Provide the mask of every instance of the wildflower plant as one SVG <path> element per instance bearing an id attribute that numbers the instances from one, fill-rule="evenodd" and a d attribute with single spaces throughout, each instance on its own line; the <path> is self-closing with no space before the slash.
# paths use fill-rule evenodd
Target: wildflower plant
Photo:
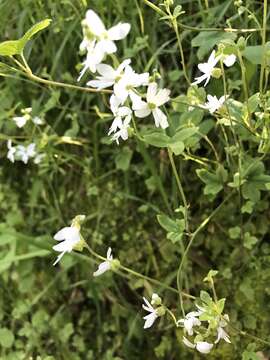
<path id="1" fill-rule="evenodd" d="M 53 66 L 51 76 L 47 71 L 48 63 L 38 67 L 40 75 L 33 71 L 29 45 L 38 33 L 45 30 L 49 33 L 50 18 L 39 22 L 17 39 L 0 42 L 1 74 L 9 79 L 12 74 L 50 89 L 50 97 L 44 105 L 33 99 L 25 105 L 14 108 L 8 112 L 7 128 L 11 132 L 3 137 L 5 144 L 4 155 L 13 167 L 21 165 L 29 172 L 31 162 L 37 165 L 34 169 L 42 179 L 33 187 L 45 204 L 40 215 L 44 229 L 49 221 L 43 218 L 46 207 L 54 205 L 50 222 L 59 222 L 59 230 L 52 237 L 58 243 L 46 241 L 57 254 L 54 271 L 61 274 L 78 264 L 72 258 L 84 261 L 87 266 L 87 279 L 82 281 L 92 286 L 86 292 L 90 302 L 95 303 L 95 313 L 102 313 L 98 304 L 103 299 L 112 303 L 114 313 L 119 315 L 118 324 L 125 321 L 130 328 L 127 338 L 143 333 L 143 341 L 147 341 L 149 332 L 162 333 L 162 341 L 153 351 L 160 359 L 174 349 L 172 343 L 177 341 L 180 346 L 171 358 L 190 358 L 190 352 L 206 354 L 212 358 L 234 358 L 234 351 L 244 338 L 244 344 L 235 356 L 256 360 L 259 351 L 270 345 L 266 337 L 256 333 L 257 319 L 245 313 L 240 291 L 256 307 L 257 290 L 253 289 L 254 269 L 262 270 L 270 255 L 267 243 L 270 180 L 269 165 L 270 134 L 269 123 L 269 48 L 267 40 L 267 19 L 269 14 L 267 1 L 263 0 L 261 22 L 250 9 L 257 6 L 239 1 L 234 2 L 234 12 L 226 21 L 226 27 L 218 28 L 212 26 L 219 10 L 211 9 L 209 1 L 201 2 L 202 27 L 187 24 L 188 5 L 169 0 L 157 2 L 142 0 L 143 7 L 136 1 L 140 22 L 140 36 L 133 37 L 134 19 L 128 18 L 128 12 L 119 12 L 119 16 L 110 19 L 107 13 L 84 8 L 85 16 L 81 22 L 81 37 L 78 43 L 79 64 L 73 69 L 78 75 L 62 74 L 63 81 L 51 80 L 58 73 Z M 144 18 L 144 12 L 151 11 L 158 19 L 154 31 L 160 26 L 164 26 L 164 44 L 153 54 L 147 38 L 146 29 L 154 36 Z M 269 296 L 268 273 L 258 280 L 262 298 Z M 115 285 L 115 294 L 107 288 L 116 282 L 121 276 L 131 289 L 124 301 L 124 287 Z M 84 94 L 64 104 L 59 89 Z M 9 266 L 22 258 L 13 246 L 5 262 Z M 61 110 L 61 117 L 54 123 L 46 113 Z M 34 215 L 34 194 L 27 205 L 28 214 Z M 3 226 L 15 225 L 11 235 L 16 238 L 16 220 L 8 219 Z M 116 300 L 117 294 L 124 304 L 134 297 L 130 311 Z M 68 226 L 66 218 L 72 218 L 79 208 L 87 212 L 87 216 L 77 214 Z M 247 17 L 247 28 L 238 28 L 237 20 Z M 79 104 L 76 111 L 66 114 L 72 101 Z M 115 171 L 122 171 L 119 182 L 110 180 Z M 74 335 L 73 346 L 84 348 L 79 338 Z M 139 202 L 136 210 L 127 206 L 128 201 Z M 109 324 L 103 334 L 114 331 L 117 326 Z M 106 355 L 107 359 L 123 355 L 116 351 Z M 30 308 L 43 296 L 42 292 L 31 301 Z M 87 352 L 89 360 L 100 355 L 98 349 L 95 354 Z M 220 271 L 213 270 L 201 281 L 214 263 Z M 91 114 L 91 125 L 85 122 L 84 114 Z M 69 289 L 76 289 L 83 283 L 77 280 Z M 55 190 L 55 185 L 63 184 L 65 191 Z M 43 238 L 38 238 L 34 245 L 43 246 Z M 46 248 L 36 256 L 49 256 Z M 195 59 L 194 48 L 198 49 L 195 64 L 186 59 Z M 163 53 L 174 60 L 164 62 Z M 255 45 L 249 38 L 262 41 Z M 263 263 L 256 259 L 258 253 L 263 259 Z M 96 251 L 99 246 L 106 257 Z M 123 43 L 130 44 L 123 52 Z M 246 277 L 250 270 L 252 282 Z M 72 324 L 65 334 L 74 330 Z M 72 186 L 65 185 L 66 177 Z M 240 280 L 233 276 L 239 272 Z M 56 26 L 55 34 L 61 36 Z M 30 333 L 23 329 L 23 336 Z M 251 29 L 251 21 L 257 26 Z M 62 216 L 63 208 L 68 216 Z"/>

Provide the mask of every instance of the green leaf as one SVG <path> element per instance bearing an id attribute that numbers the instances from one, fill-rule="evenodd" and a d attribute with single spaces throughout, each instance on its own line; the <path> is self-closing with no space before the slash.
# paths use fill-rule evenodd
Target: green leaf
<path id="1" fill-rule="evenodd" d="M 177 141 L 179 142 L 172 143 L 168 146 L 175 155 L 181 155 L 179 154 L 183 153 L 185 146 L 183 142 L 181 141 Z"/>
<path id="2" fill-rule="evenodd" d="M 212 299 L 211 297 L 207 292 L 202 290 L 200 293 L 200 298 L 203 302 L 209 306 L 212 304 Z"/>
<path id="3" fill-rule="evenodd" d="M 170 137 L 165 134 L 166 133 L 159 131 L 155 130 L 150 133 L 143 136 L 144 141 L 149 144 L 153 146 L 160 147 L 160 148 L 167 147 L 170 141 Z"/>
<path id="4" fill-rule="evenodd" d="M 43 30 L 49 26 L 52 20 L 50 19 L 46 19 L 37 23 L 30 28 L 24 35 L 21 39 L 20 41 L 24 41 L 25 44 L 37 33 Z"/>
<path id="5" fill-rule="evenodd" d="M 13 344 L 14 340 L 14 336 L 12 332 L 7 328 L 0 328 L 0 343 L 3 348 L 10 348 Z"/>
<path id="6" fill-rule="evenodd" d="M 247 46 L 244 51 L 243 54 L 243 56 L 253 64 L 256 65 L 258 65 L 262 63 L 263 51 L 263 46 L 259 45 L 257 46 Z M 269 52 L 270 47 L 270 42 L 267 42 L 266 45 L 265 50 L 266 55 L 268 50 Z"/>
<path id="7" fill-rule="evenodd" d="M 0 56 L 12 56 L 18 54 L 20 54 L 20 45 L 18 40 L 13 41 L 13 40 L 11 41 L 7 41 L 0 43 Z"/>
<path id="8" fill-rule="evenodd" d="M 127 171 L 129 168 L 131 160 L 133 153 L 128 147 L 123 147 L 120 152 L 121 153 L 117 154 L 116 159 L 115 157 L 116 168 L 123 171 Z"/>
<path id="9" fill-rule="evenodd" d="M 162 228 L 166 230 L 168 232 L 175 232 L 179 231 L 179 229 L 175 220 L 173 220 L 169 217 L 167 215 L 161 214 L 162 215 L 157 215 L 157 219 Z"/>
<path id="10" fill-rule="evenodd" d="M 205 183 L 204 194 L 207 195 L 215 195 L 223 189 L 223 180 L 219 174 L 215 174 L 208 171 L 204 169 L 197 169 L 196 172 L 199 178 Z M 221 170 L 219 169 L 218 168 L 217 172 Z"/>
<path id="11" fill-rule="evenodd" d="M 258 241 L 258 239 L 254 236 L 253 236 L 248 232 L 247 231 L 244 235 L 244 247 L 245 247 L 250 250 L 255 246 Z"/>
<path id="12" fill-rule="evenodd" d="M 41 31 L 49 26 L 51 22 L 51 19 L 46 19 L 36 24 L 25 33 L 23 37 L 17 40 L 13 40 L 7 41 L 0 43 L 0 56 L 12 56 L 22 54 L 24 48 L 27 43 L 34 35 L 40 31 Z"/>

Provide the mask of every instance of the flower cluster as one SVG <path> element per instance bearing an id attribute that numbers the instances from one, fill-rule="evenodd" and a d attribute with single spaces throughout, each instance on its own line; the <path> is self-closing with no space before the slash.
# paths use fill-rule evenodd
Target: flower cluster
<path id="1" fill-rule="evenodd" d="M 13 117 L 13 121 L 14 121 L 17 127 L 21 128 L 25 126 L 28 121 L 32 121 L 35 125 L 40 125 L 44 124 L 44 122 L 40 117 L 36 116 L 32 116 L 32 109 L 30 106 L 29 108 L 25 108 L 21 110 L 21 116 L 17 116 Z"/>
<path id="2" fill-rule="evenodd" d="M 177 321 L 177 325 L 183 327 L 184 329 L 185 336 L 183 336 L 183 342 L 186 346 L 190 348 L 195 349 L 200 352 L 206 354 L 210 352 L 216 343 L 217 344 L 222 339 L 228 343 L 231 342 L 228 334 L 224 329 L 227 325 L 229 321 L 229 318 L 227 314 L 221 315 L 220 311 L 216 311 L 218 307 L 209 297 L 209 303 L 201 306 L 196 305 L 198 311 L 193 311 L 186 314 L 184 318 Z M 192 342 L 186 336 L 195 336 Z M 211 339 L 211 342 L 206 340 Z"/>
<path id="3" fill-rule="evenodd" d="M 30 143 L 30 144 L 26 146 L 21 144 L 19 145 L 13 146 L 11 140 L 8 140 L 7 143 L 8 152 L 7 154 L 7 158 L 13 163 L 16 161 L 21 161 L 25 164 L 27 164 L 30 158 L 31 160 L 32 158 L 35 164 L 39 164 L 42 160 L 44 158 L 45 154 L 39 153 L 36 151 L 36 144 L 34 143 Z"/>
<path id="4" fill-rule="evenodd" d="M 169 101 L 170 90 L 166 89 L 159 89 L 157 83 L 150 76 L 148 72 L 139 74 L 135 72 L 131 65 L 131 60 L 127 59 L 115 68 L 107 64 L 101 62 L 106 54 L 114 53 L 117 49 L 114 41 L 122 39 L 127 35 L 130 29 L 130 25 L 121 23 L 112 28 L 107 30 L 97 14 L 89 9 L 86 14 L 86 18 L 83 22 L 83 27 L 84 39 L 81 45 L 81 50 L 87 50 L 87 58 L 84 64 L 85 65 L 80 75 L 79 80 L 89 67 L 92 72 L 100 74 L 95 79 L 87 82 L 87 86 L 100 90 L 108 88 L 113 88 L 113 93 L 110 99 L 110 106 L 114 119 L 107 134 L 112 135 L 112 139 L 119 143 L 119 139 L 127 140 L 129 135 L 129 130 L 133 114 L 139 118 L 144 118 L 152 114 L 154 118 L 155 125 L 164 129 L 169 126 L 166 114 L 159 108 Z M 147 90 L 142 91 L 141 88 L 147 88 Z"/>
<path id="5" fill-rule="evenodd" d="M 209 83 L 211 77 L 218 78 L 222 75 L 221 69 L 217 68 L 216 65 L 220 62 L 230 68 L 234 64 L 236 60 L 236 56 L 233 54 L 227 55 L 221 54 L 216 56 L 215 50 L 213 50 L 207 62 L 198 64 L 198 69 L 204 74 L 196 78 L 192 85 L 196 85 L 201 83 L 205 80 L 204 87 Z M 224 95 L 219 99 L 215 96 L 207 95 L 207 102 L 201 107 L 207 110 L 212 114 L 221 108 L 228 97 Z"/>

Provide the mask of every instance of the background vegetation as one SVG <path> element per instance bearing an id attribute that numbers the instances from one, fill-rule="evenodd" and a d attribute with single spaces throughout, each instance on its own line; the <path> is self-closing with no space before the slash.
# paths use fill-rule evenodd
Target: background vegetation
<path id="1" fill-rule="evenodd" d="M 97 264 L 84 253 L 65 256 L 60 266 L 53 267 L 52 235 L 78 214 L 88 215 L 82 234 L 97 252 L 104 255 L 109 245 L 124 265 L 176 287 L 176 274 L 183 247 L 167 238 L 166 233 L 159 225 L 156 215 L 164 213 L 176 218 L 174 211 L 181 203 L 166 150 L 145 145 L 134 137 L 119 146 L 111 143 L 106 135 L 112 118 L 108 109 L 108 98 L 103 95 L 88 94 L 78 91 L 45 87 L 12 73 L 0 81 L 0 154 L 1 159 L 0 208 L 0 321 L 0 359 L 90 359 L 114 360 L 163 359 L 200 359 L 204 356 L 190 351 L 181 343 L 182 329 L 174 330 L 164 318 L 149 331 L 143 330 L 142 296 L 158 292 L 170 308 L 177 310 L 177 296 L 146 281 L 132 277 L 123 279 L 109 272 L 96 280 L 91 276 Z M 269 157 L 268 134 L 263 142 L 239 126 L 236 130 L 241 146 L 243 168 L 255 163 L 246 180 L 246 188 L 239 194 L 232 185 L 237 168 L 233 136 L 227 128 L 228 144 L 224 140 L 224 129 L 209 116 L 204 118 L 199 110 L 191 118 L 187 109 L 175 101 L 171 117 L 173 122 L 203 124 L 201 128 L 215 146 L 218 157 L 203 136 L 192 145 L 176 160 L 190 208 L 191 226 L 193 230 L 232 192 L 231 197 L 194 241 L 185 270 L 185 291 L 197 296 L 204 285 L 202 280 L 210 269 L 219 269 L 217 291 L 220 297 L 226 297 L 226 311 L 234 325 L 265 339 L 269 338 L 270 285 L 269 208 Z M 43 77 L 75 84 L 82 59 L 78 50 L 82 39 L 81 22 L 88 8 L 94 9 L 108 25 L 123 21 L 131 22 L 132 29 L 128 37 L 118 45 L 120 58 L 130 57 L 137 72 L 157 69 L 161 76 L 163 85 L 171 89 L 173 97 L 187 94 L 188 85 L 184 79 L 174 30 L 156 12 L 140 0 L 89 1 L 85 0 L 1 0 L 0 5 L 1 20 L 0 27 L 1 41 L 19 38 L 34 23 L 48 17 L 53 19 L 51 26 L 27 47 L 26 56 L 33 71 Z M 258 28 L 254 15 L 262 23 L 263 5 L 261 1 L 244 1 L 246 10 L 241 13 L 233 1 L 209 0 L 209 10 L 206 1 L 175 0 L 175 5 L 182 5 L 186 13 L 180 21 L 196 30 L 180 28 L 188 74 L 192 80 L 197 73 L 197 63 L 208 57 L 213 47 L 223 39 L 237 40 L 241 34 L 248 39 L 248 46 L 261 45 L 260 32 L 239 34 L 219 31 L 211 32 L 200 31 L 200 28 L 224 28 L 230 26 L 240 29 Z M 270 352 L 265 346 L 231 332 L 232 345 L 222 343 L 208 359 L 260 359 L 257 351 L 263 352 L 266 360 Z M 12 164 L 6 157 L 6 142 L 8 138 L 38 140 L 39 148 L 47 154 L 39 165 L 18 163 Z M 20 131 L 11 119 L 21 108 L 33 106 L 35 114 L 44 116 L 47 124 L 40 128 L 29 125 Z M 237 65 L 227 71 L 230 95 L 236 100 L 243 101 L 241 68 Z M 250 95 L 258 92 L 259 68 L 253 61 L 255 48 L 250 58 L 245 58 Z M 213 80 L 208 90 L 212 94 L 223 95 L 222 81 Z M 198 96 L 189 90 L 188 100 Z M 212 190 L 221 183 L 220 191 Z"/>

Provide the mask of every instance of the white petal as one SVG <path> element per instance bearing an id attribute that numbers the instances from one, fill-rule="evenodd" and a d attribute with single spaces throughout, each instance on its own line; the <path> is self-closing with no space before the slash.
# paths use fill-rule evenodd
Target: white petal
<path id="1" fill-rule="evenodd" d="M 167 116 L 158 108 L 156 108 L 152 111 L 154 118 L 156 127 L 160 127 L 159 126 L 163 129 L 167 128 L 169 125 L 167 120 Z"/>
<path id="2" fill-rule="evenodd" d="M 24 116 L 20 117 L 14 117 L 13 119 L 17 126 L 18 127 L 20 128 L 24 127 L 24 126 L 26 123 L 28 119 Z"/>
<path id="3" fill-rule="evenodd" d="M 108 260 L 112 260 L 113 258 L 112 254 L 112 250 L 110 246 L 107 251 L 107 258 Z"/>
<path id="4" fill-rule="evenodd" d="M 129 32 L 131 27 L 130 24 L 126 23 L 120 23 L 115 26 L 111 27 L 108 31 L 108 35 L 110 40 L 120 40 L 125 38 Z"/>
<path id="5" fill-rule="evenodd" d="M 148 87 L 147 92 L 147 96 L 146 96 L 148 104 L 149 103 L 154 103 L 155 98 L 157 91 L 157 83 L 153 82 L 151 82 Z"/>
<path id="6" fill-rule="evenodd" d="M 200 352 L 206 354 L 210 352 L 213 347 L 213 344 L 206 342 L 197 342 L 196 345 L 196 349 Z"/>
<path id="7" fill-rule="evenodd" d="M 58 252 L 71 252 L 73 248 L 74 243 L 66 240 L 65 240 L 61 242 L 56 245 L 53 246 L 53 249 Z"/>
<path id="8" fill-rule="evenodd" d="M 233 65 L 234 65 L 234 64 L 236 60 L 236 56 L 233 54 L 226 56 L 223 61 L 226 66 L 229 67 Z"/>
<path id="9" fill-rule="evenodd" d="M 94 35 L 99 36 L 106 30 L 104 25 L 102 21 L 98 15 L 92 10 L 88 10 L 86 13 L 86 22 L 89 29 Z"/>
<path id="10" fill-rule="evenodd" d="M 155 312 L 151 313 L 145 316 L 143 319 L 146 320 L 144 325 L 144 329 L 150 328 L 153 324 L 157 318 L 157 316 Z"/>
<path id="11" fill-rule="evenodd" d="M 125 60 L 118 66 L 117 71 L 118 74 L 122 72 L 131 62 L 131 59 L 127 59 Z"/>
<path id="12" fill-rule="evenodd" d="M 114 79 L 116 74 L 116 72 L 113 68 L 112 66 L 105 64 L 102 63 L 102 64 L 97 65 L 97 70 L 100 75 L 108 79 Z"/>
<path id="13" fill-rule="evenodd" d="M 116 52 L 117 50 L 117 48 L 114 42 L 110 40 L 101 40 L 97 42 L 96 49 L 104 53 L 105 54 L 111 54 Z"/>
<path id="14" fill-rule="evenodd" d="M 92 274 L 94 275 L 92 276 L 96 277 L 101 275 L 107 271 L 110 270 L 111 266 L 109 262 L 108 261 L 104 261 L 106 262 L 102 262 L 98 267 L 98 270 Z"/>
<path id="15" fill-rule="evenodd" d="M 191 84 L 194 85 L 199 84 L 205 80 L 206 80 L 206 82 L 204 86 L 206 86 L 206 85 L 209 81 L 210 80 L 210 76 L 209 76 L 206 74 L 203 75 L 199 77 L 196 77 L 194 82 Z"/>
<path id="16" fill-rule="evenodd" d="M 99 90 L 107 88 L 112 86 L 113 85 L 113 81 L 94 80 L 90 80 L 92 81 L 87 82 L 87 86 L 98 89 Z"/>
<path id="17" fill-rule="evenodd" d="M 57 264 L 61 259 L 65 253 L 65 251 L 63 252 L 57 256 L 57 258 L 53 264 L 53 266 Z"/>
<path id="18" fill-rule="evenodd" d="M 64 227 L 54 235 L 54 239 L 58 241 L 64 240 L 68 240 L 73 239 L 76 241 L 81 239 L 80 238 L 79 229 L 75 227 Z"/>
<path id="19" fill-rule="evenodd" d="M 126 100 L 129 94 L 129 92 L 126 87 L 126 83 L 125 82 L 120 80 L 119 82 L 114 85 L 114 92 L 117 98 L 121 100 L 121 104 L 123 104 Z"/>
<path id="20" fill-rule="evenodd" d="M 164 104 L 169 101 L 170 97 L 169 96 L 170 94 L 170 90 L 168 89 L 160 89 L 157 93 L 154 100 L 154 104 L 159 107 L 160 106 Z"/>

